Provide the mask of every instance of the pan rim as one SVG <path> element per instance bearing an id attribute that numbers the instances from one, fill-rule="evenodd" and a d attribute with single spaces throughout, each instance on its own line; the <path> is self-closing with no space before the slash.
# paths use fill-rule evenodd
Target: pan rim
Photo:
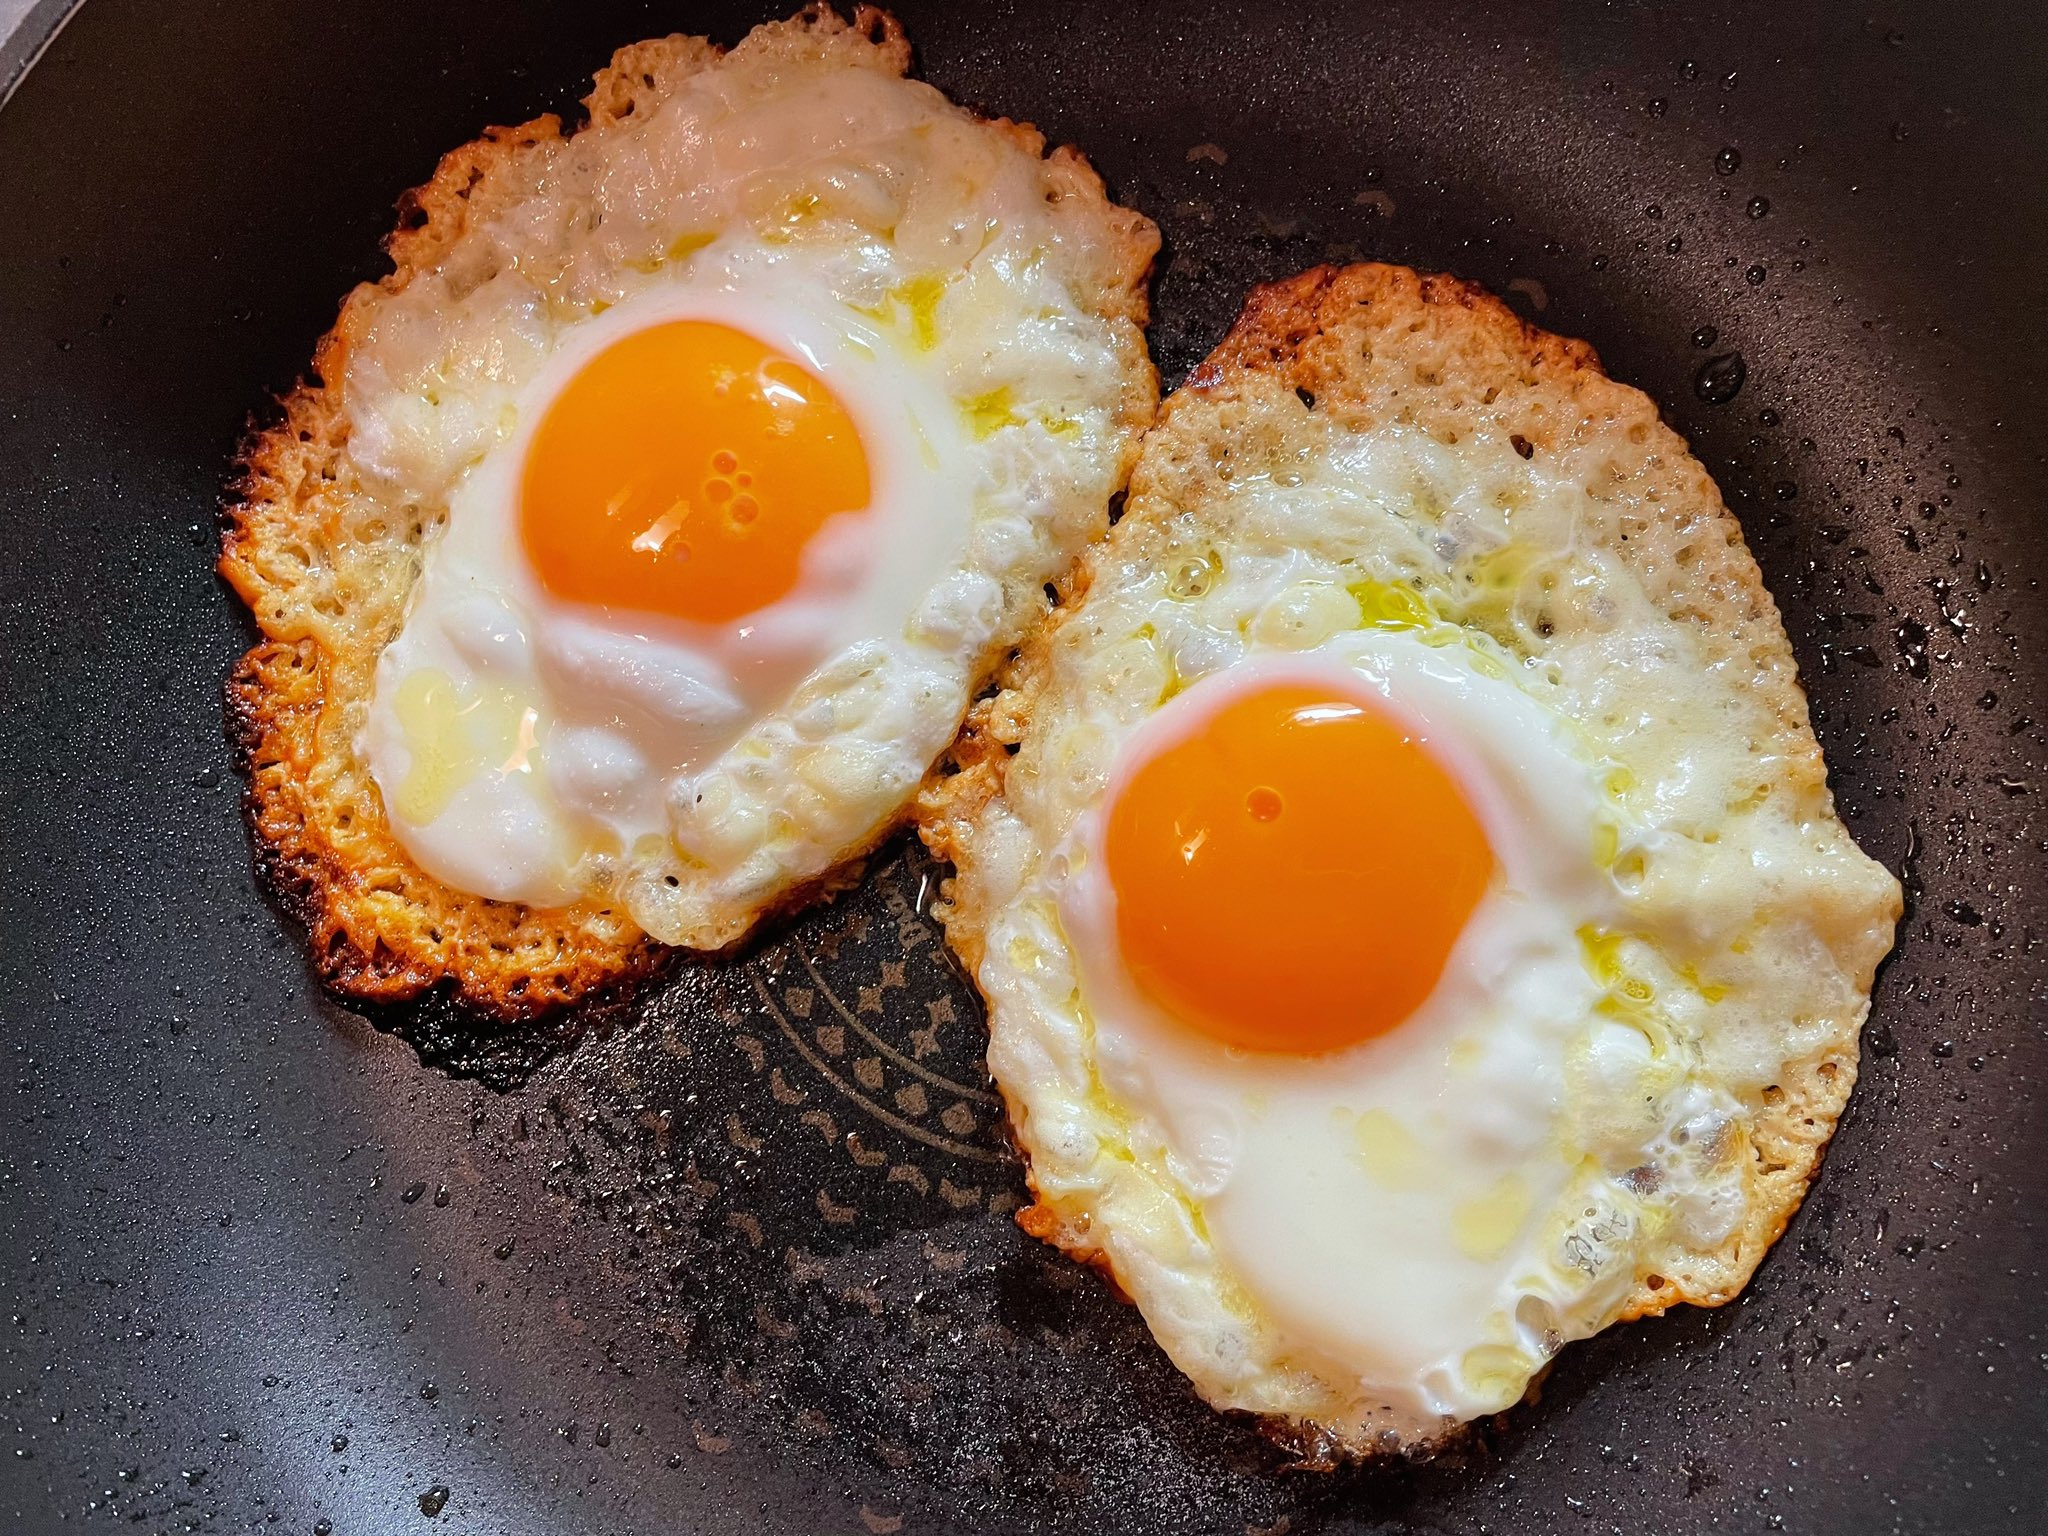
<path id="1" fill-rule="evenodd" d="M 83 5 L 84 0 L 29 0 L 12 20 L 0 15 L 0 109 L 4 107 L 16 88 L 43 56 L 65 26 Z M 0 0 L 0 7 L 12 11 L 21 5 L 21 0 Z"/>

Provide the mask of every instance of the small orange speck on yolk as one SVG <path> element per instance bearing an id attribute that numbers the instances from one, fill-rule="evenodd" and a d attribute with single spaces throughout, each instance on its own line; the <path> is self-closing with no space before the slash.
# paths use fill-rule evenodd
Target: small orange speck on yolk
<path id="1" fill-rule="evenodd" d="M 1367 700 L 1324 685 L 1286 681 L 1238 692 L 1130 772 L 1111 806 L 1105 833 L 1105 868 L 1116 898 L 1116 936 L 1123 962 L 1144 994 L 1184 1025 L 1225 1044 L 1265 1052 L 1316 1056 L 1397 1028 L 1429 996 L 1494 871 L 1492 847 L 1457 783 L 1412 728 Z"/>
<path id="2" fill-rule="evenodd" d="M 519 527 L 527 557 L 546 590 L 563 600 L 657 613 L 700 623 L 727 623 L 786 597 L 797 583 L 806 546 L 830 518 L 867 507 L 871 489 L 866 455 L 856 426 L 830 388 L 801 364 L 728 325 L 688 320 L 658 324 L 619 339 L 587 362 L 550 403 L 528 447 L 520 486 Z"/>

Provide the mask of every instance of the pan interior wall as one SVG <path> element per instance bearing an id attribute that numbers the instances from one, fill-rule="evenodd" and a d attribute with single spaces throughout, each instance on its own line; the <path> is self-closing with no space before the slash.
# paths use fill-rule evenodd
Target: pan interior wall
<path id="1" fill-rule="evenodd" d="M 683 25 L 735 40 L 767 7 L 90 0 L 0 112 L 0 906 L 0 1037 L 11 1087 L 0 1126 L 0 1380 L 6 1404 L 0 1507 L 15 1529 L 393 1531 L 424 1521 L 501 1533 L 1550 1530 L 2035 1531 L 2048 1491 L 2042 993 L 2044 658 L 2040 254 L 2048 245 L 2048 13 L 1980 4 L 1883 9 L 1438 4 L 899 5 L 926 79 L 1077 145 L 1164 230 L 1152 345 L 1169 388 L 1222 334 L 1247 286 L 1320 262 L 1382 257 L 1477 279 L 1650 393 L 1720 481 L 1783 609 L 1851 829 L 1906 879 L 1911 907 L 1867 1032 L 1862 1081 L 1815 1193 L 1740 1302 L 1621 1328 L 1566 1353 L 1534 1402 L 1437 1462 L 1305 1476 L 1248 1424 L 1204 1409 L 1105 1285 L 1015 1229 L 1023 1185 L 980 1062 L 977 1007 L 927 915 L 944 872 L 907 841 L 883 849 L 859 889 L 717 965 L 677 968 L 634 1007 L 591 1016 L 573 1051 L 550 1033 L 487 1039 L 431 1007 L 364 1019 L 325 1000 L 252 875 L 219 684 L 250 636 L 211 570 L 218 504 L 244 422 L 295 380 L 350 285 L 377 276 L 396 195 L 484 125 L 567 111 L 614 45 Z"/>

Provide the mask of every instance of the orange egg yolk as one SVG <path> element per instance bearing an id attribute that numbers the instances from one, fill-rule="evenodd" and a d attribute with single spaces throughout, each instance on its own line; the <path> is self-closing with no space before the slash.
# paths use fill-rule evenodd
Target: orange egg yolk
<path id="1" fill-rule="evenodd" d="M 1228 1045 L 1264 1052 L 1315 1056 L 1379 1036 L 1399 1026 L 1432 992 L 1465 925 L 1492 878 L 1495 856 L 1459 786 L 1410 727 L 1369 702 L 1320 686 L 1284 681 L 1236 694 L 1182 738 L 1140 763 L 1120 790 L 1107 818 L 1105 855 L 1122 960 L 1143 993 L 1185 1026 Z"/>
<path id="2" fill-rule="evenodd" d="M 805 548 L 829 518 L 867 507 L 871 488 L 866 456 L 856 426 L 832 391 L 802 364 L 723 324 L 686 320 L 656 325 L 624 337 L 587 362 L 550 404 L 531 441 L 523 467 L 519 522 L 526 555 L 546 590 L 567 601 L 646 611 L 702 623 L 728 623 L 786 597 L 797 583 Z"/>

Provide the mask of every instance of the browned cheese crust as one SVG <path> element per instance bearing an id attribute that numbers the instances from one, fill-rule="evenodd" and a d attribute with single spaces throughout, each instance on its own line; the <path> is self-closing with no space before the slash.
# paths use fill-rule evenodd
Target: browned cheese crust
<path id="1" fill-rule="evenodd" d="M 1629 482 L 1632 506 L 1616 548 L 1656 604 L 1697 633 L 1708 661 L 1737 660 L 1780 727 L 1781 789 L 1826 812 L 1832 804 L 1787 637 L 1758 569 L 1711 479 L 1643 393 L 1606 377 L 1591 346 L 1531 327 L 1491 294 L 1459 279 L 1380 264 L 1320 268 L 1253 290 L 1226 338 L 1165 403 L 1134 472 L 1126 512 L 1107 540 L 1080 563 L 1053 617 L 1016 655 L 997 692 L 976 705 L 944 773 L 931 779 L 919 805 L 920 832 L 931 849 L 960 869 L 939 912 L 956 953 L 976 973 L 1000 902 L 977 878 L 976 848 L 1050 684 L 1059 627 L 1075 617 L 1098 571 L 1175 557 L 1178 519 L 1226 497 L 1230 457 L 1256 464 L 1280 394 L 1295 394 L 1351 429 L 1412 425 L 1446 442 L 1474 432 L 1514 439 L 1517 452 L 1537 459 L 1618 427 L 1632 458 L 1609 469 Z M 1749 1142 L 1755 1173 L 1746 1217 L 1724 1248 L 1682 1273 L 1641 1275 L 1621 1317 L 1657 1314 L 1680 1302 L 1717 1306 L 1737 1294 L 1801 1202 L 1856 1077 L 1856 1037 L 1849 1031 L 1816 1059 L 1790 1068 L 1755 1107 Z M 1054 1207 L 1033 1182 L 1039 1201 L 1018 1216 L 1025 1230 L 1107 1270 L 1106 1258 L 1070 1213 Z M 1372 1449 L 1334 1441 L 1311 1425 L 1272 1425 L 1314 1465 Z M 1850 958 L 1866 996 L 1883 944 Z"/>
<path id="2" fill-rule="evenodd" d="M 240 660 L 226 686 L 230 730 L 248 786 L 245 804 L 259 869 L 283 905 L 308 928 L 313 963 L 326 985 L 360 1001 L 397 1002 L 445 985 L 467 1011 L 508 1021 L 531 1018 L 648 971 L 662 952 L 617 902 L 541 910 L 457 891 L 419 868 L 392 834 L 377 786 L 354 746 L 372 695 L 376 659 L 398 629 L 435 520 L 423 514 L 404 527 L 352 525 L 344 516 L 343 455 L 352 428 L 343 366 L 375 294 L 397 292 L 444 261 L 471 223 L 510 199 L 520 163 L 564 139 L 560 119 L 548 114 L 515 128 L 495 128 L 442 158 L 431 181 L 400 199 L 398 225 L 385 244 L 394 270 L 353 293 L 315 352 L 310 377 L 281 401 L 281 419 L 247 437 L 226 512 L 219 571 L 248 606 L 263 637 Z M 580 135 L 609 133 L 724 56 L 709 40 L 679 34 L 623 47 L 595 77 Z M 1157 246 L 1156 230 L 1141 216 L 1116 209 L 1127 287 L 1105 293 L 1103 318 L 1141 330 L 1148 318 L 1144 277 Z M 781 25 L 784 33 L 854 31 L 873 44 L 895 74 L 908 73 L 912 50 L 893 16 L 861 6 L 848 23 L 821 3 Z M 1108 201 L 1099 178 L 1074 148 L 1050 148 L 1029 124 L 991 122 L 1033 156 L 1043 155 L 1063 194 Z M 1134 384 L 1121 412 L 1131 437 L 1119 485 L 1157 395 Z M 844 866 L 787 893 L 768 917 L 845 886 L 851 877 Z"/>

